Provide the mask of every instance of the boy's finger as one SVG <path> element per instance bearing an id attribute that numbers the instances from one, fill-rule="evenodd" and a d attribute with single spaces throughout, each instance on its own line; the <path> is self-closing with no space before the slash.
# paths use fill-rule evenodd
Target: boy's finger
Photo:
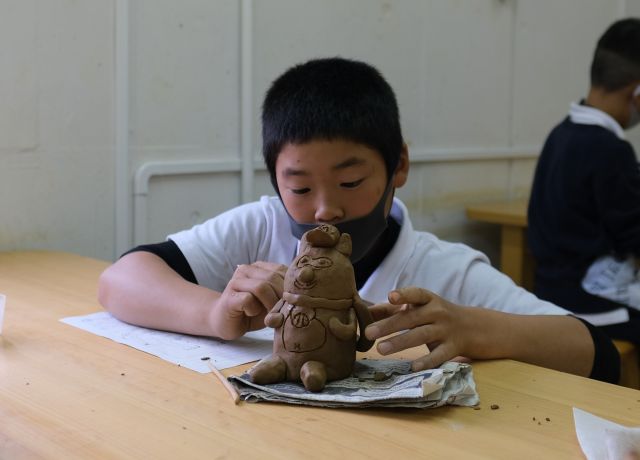
<path id="1" fill-rule="evenodd" d="M 432 319 L 427 308 L 420 307 L 414 308 L 408 308 L 403 304 L 395 307 L 397 307 L 397 311 L 393 314 L 384 319 L 379 320 L 369 325 L 365 330 L 366 337 L 373 340 L 404 330 L 416 328 L 420 326 L 431 324 Z"/>
<path id="2" fill-rule="evenodd" d="M 280 298 L 281 296 L 275 287 L 268 283 L 250 278 L 234 278 L 229 282 L 229 286 L 235 291 L 245 293 L 254 297 L 256 302 L 264 309 L 270 310 Z"/>
<path id="3" fill-rule="evenodd" d="M 273 282 L 283 282 L 284 274 L 277 270 L 262 265 L 262 264 L 255 263 L 247 266 L 247 264 L 238 265 L 236 271 L 246 277 L 256 279 Z"/>
<path id="4" fill-rule="evenodd" d="M 399 305 L 385 304 L 376 304 L 369 307 L 368 309 L 373 317 L 374 321 L 378 321 L 390 317 L 403 307 Z"/>
<path id="5" fill-rule="evenodd" d="M 248 303 L 242 304 L 242 308 L 244 313 L 247 317 L 256 317 L 261 315 L 266 317 L 267 311 L 262 305 L 260 305 L 256 302 L 246 302 Z"/>
<path id="6" fill-rule="evenodd" d="M 410 304 L 421 305 L 426 304 L 432 300 L 436 295 L 425 289 L 412 286 L 408 286 L 391 291 L 388 296 L 389 301 L 394 304 Z"/>
<path id="7" fill-rule="evenodd" d="M 449 351 L 446 346 L 442 345 L 435 348 L 430 351 L 430 353 L 413 361 L 411 366 L 412 371 L 416 372 L 428 369 L 433 369 L 438 367 L 448 360 L 452 357 Z"/>
<path id="8" fill-rule="evenodd" d="M 250 266 L 252 266 L 275 273 L 277 273 L 284 277 L 288 267 L 284 265 L 276 263 L 262 261 L 258 261 L 251 264 Z"/>
<path id="9" fill-rule="evenodd" d="M 282 295 L 284 284 L 284 277 L 279 273 L 271 271 L 258 267 L 250 265 L 239 265 L 231 281 L 244 279 L 245 280 L 256 283 L 255 286 L 261 286 L 260 289 L 266 289 L 266 286 L 270 286 L 272 291 L 274 291 L 276 295 L 279 299 Z M 265 304 L 266 305 L 273 305 L 273 302 Z M 258 295 L 255 291 L 254 293 Z"/>
<path id="10" fill-rule="evenodd" d="M 379 352 L 383 355 L 394 353 L 418 346 L 422 346 L 431 343 L 437 342 L 438 338 L 436 326 L 430 325 L 426 325 L 424 326 L 418 327 L 396 335 L 378 343 L 377 348 Z"/>
<path id="11" fill-rule="evenodd" d="M 249 319 L 248 331 L 253 331 L 260 330 L 265 328 L 264 317 L 265 319 L 266 314 L 262 315 L 251 317 Z"/>
<path id="12" fill-rule="evenodd" d="M 266 309 L 251 293 L 243 291 L 236 291 L 231 294 L 233 301 L 230 309 L 226 311 L 230 318 L 246 317 L 244 316 L 252 317 L 257 316 L 264 312 L 266 314 Z"/>

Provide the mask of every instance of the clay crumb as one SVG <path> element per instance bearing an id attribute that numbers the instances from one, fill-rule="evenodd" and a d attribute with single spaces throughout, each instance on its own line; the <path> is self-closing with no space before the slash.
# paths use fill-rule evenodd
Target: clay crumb
<path id="1" fill-rule="evenodd" d="M 492 404 L 490 407 L 491 410 L 495 410 L 499 409 L 499 405 L 495 404 Z"/>
<path id="2" fill-rule="evenodd" d="M 531 420 L 536 421 L 536 418 L 534 417 L 531 418 L 533 419 Z"/>
<path id="3" fill-rule="evenodd" d="M 479 406 L 473 406 L 473 410 L 481 410 L 481 407 Z"/>
<path id="4" fill-rule="evenodd" d="M 373 378 L 374 381 L 383 381 L 389 378 L 389 376 L 383 372 L 379 372 L 379 371 L 374 373 Z"/>
<path id="5" fill-rule="evenodd" d="M 124 372 L 119 375 L 124 376 L 125 376 L 125 373 Z"/>
<path id="6" fill-rule="evenodd" d="M 544 419 L 548 422 L 550 422 L 551 421 L 549 417 L 547 417 Z"/>

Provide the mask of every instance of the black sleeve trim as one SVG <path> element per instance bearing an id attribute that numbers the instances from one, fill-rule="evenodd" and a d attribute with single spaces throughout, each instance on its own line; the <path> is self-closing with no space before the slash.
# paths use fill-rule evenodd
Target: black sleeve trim
<path id="1" fill-rule="evenodd" d="M 620 356 L 612 340 L 599 328 L 580 318 L 576 317 L 586 325 L 590 333 L 593 340 L 595 352 L 593 366 L 589 378 L 616 384 L 619 382 L 621 370 Z"/>
<path id="2" fill-rule="evenodd" d="M 186 258 L 175 242 L 168 240 L 167 241 L 159 243 L 143 245 L 138 246 L 126 252 L 123 256 L 130 253 L 142 251 L 152 253 L 159 257 L 171 268 L 183 278 L 191 283 L 198 284 L 195 276 Z"/>

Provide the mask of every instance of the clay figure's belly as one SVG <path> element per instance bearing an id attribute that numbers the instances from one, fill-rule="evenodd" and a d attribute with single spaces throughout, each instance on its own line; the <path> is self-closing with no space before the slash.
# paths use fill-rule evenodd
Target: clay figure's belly
<path id="1" fill-rule="evenodd" d="M 282 328 L 282 342 L 285 350 L 294 353 L 301 353 L 308 352 L 320 349 L 325 345 L 327 338 L 327 329 L 325 325 L 321 320 L 317 318 L 316 309 L 289 305 L 289 310 Z"/>

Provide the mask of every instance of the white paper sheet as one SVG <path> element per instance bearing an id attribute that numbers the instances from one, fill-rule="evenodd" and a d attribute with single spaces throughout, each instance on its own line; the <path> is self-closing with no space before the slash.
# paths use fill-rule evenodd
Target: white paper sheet
<path id="1" fill-rule="evenodd" d="M 640 428 L 626 427 L 596 416 L 592 414 L 574 407 L 573 411 L 576 433 L 581 447 L 585 456 L 589 460 L 622 460 L 626 459 L 630 452 L 640 452 Z"/>
<path id="2" fill-rule="evenodd" d="M 232 341 L 227 341 L 155 330 L 134 326 L 120 321 L 104 311 L 88 315 L 64 318 L 59 321 L 70 325 L 143 351 L 159 357 L 165 360 L 201 373 L 211 372 L 207 362 L 201 359 L 208 357 L 217 368 L 223 369 L 258 360 L 272 353 L 273 329 L 265 329 L 248 333 L 242 338 Z"/>

